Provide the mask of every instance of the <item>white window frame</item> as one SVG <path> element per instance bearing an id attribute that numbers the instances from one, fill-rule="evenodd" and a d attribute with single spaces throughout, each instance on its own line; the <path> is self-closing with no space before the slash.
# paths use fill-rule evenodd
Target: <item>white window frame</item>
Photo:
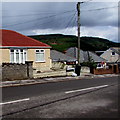
<path id="1" fill-rule="evenodd" d="M 25 49 L 10 49 L 10 57 L 10 61 L 11 63 L 21 63 L 25 64 L 25 61 L 27 61 L 27 50 Z M 17 62 L 16 55 L 16 54 L 18 50 L 19 58 L 18 62 Z M 13 53 L 14 57 L 14 60 L 12 61 L 11 57 L 12 59 L 11 53 Z M 23 60 L 22 62 L 21 53 L 23 53 L 22 58 L 23 56 Z M 24 54 L 26 53 L 26 60 Z M 12 50 L 14 50 L 14 52 L 12 52 L 11 51 Z M 23 50 L 23 52 L 20 51 Z"/>
<path id="2" fill-rule="evenodd" d="M 35 52 L 35 62 L 45 62 L 45 50 L 43 49 L 36 49 Z M 36 53 L 44 53 L 43 56 L 44 54 L 43 59 L 44 60 L 37 60 L 37 57 Z M 37 52 L 38 51 L 40 52 Z M 41 52 L 42 51 L 44 52 Z"/>

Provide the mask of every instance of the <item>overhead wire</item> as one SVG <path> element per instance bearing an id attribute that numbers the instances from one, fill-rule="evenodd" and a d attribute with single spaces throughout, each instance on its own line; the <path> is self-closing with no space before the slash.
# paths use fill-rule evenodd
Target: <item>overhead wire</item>
<path id="1" fill-rule="evenodd" d="M 66 28 L 71 24 L 69 23 L 73 21 L 72 20 L 74 17 L 76 13 L 76 10 L 75 12 L 69 15 L 70 16 L 65 16 L 63 20 L 62 18 L 62 22 L 60 18 L 60 24 L 59 25 L 60 27 L 58 28 L 64 28 L 62 27 Z M 66 17 L 66 18 L 65 19 L 65 17 Z"/>
<path id="2" fill-rule="evenodd" d="M 49 24 L 50 23 L 50 25 L 53 25 L 52 23 L 54 23 L 54 25 L 56 24 L 57 25 L 58 23 L 54 22 L 54 20 L 50 20 L 51 21 L 43 22 L 43 23 L 37 23 L 37 26 L 39 26 L 39 28 L 45 25 L 46 26 L 46 24 Z M 59 24 L 59 27 L 62 23 L 65 23 L 65 21 L 63 21 L 64 19 L 63 20 L 61 16 L 57 16 L 57 18 L 54 19 L 58 19 L 56 21 L 59 21 L 60 20 L 61 23 Z M 32 26 L 30 25 L 30 28 L 32 28 L 32 27 L 36 27 L 36 25 L 33 25 Z M 20 30 L 20 28 L 17 28 L 17 30 Z M 64 18 L 68 16 L 64 16 Z M 72 14 L 73 15 L 73 13 Z M 76 12 L 75 12 L 76 13 Z M 59 17 L 60 17 L 60 18 Z M 63 21 L 63 22 L 62 21 Z M 23 28 L 23 27 L 22 27 Z"/>
<path id="3" fill-rule="evenodd" d="M 81 12 L 86 12 L 91 11 L 95 11 L 107 9 L 110 9 L 120 7 L 118 6 L 110 6 L 112 7 L 107 7 L 94 9 L 90 10 L 81 10 Z M 91 1 L 92 0 L 90 0 L 90 1 Z M 76 20 L 75 21 L 76 23 Z M 74 29 L 74 28 L 73 27 L 73 29 Z"/>
<path id="4" fill-rule="evenodd" d="M 9 17 L 9 18 L 16 17 L 20 17 L 25 16 L 23 17 L 32 16 L 44 14 L 45 16 L 46 12 L 48 14 L 57 14 L 55 13 L 59 14 L 60 13 L 61 14 L 65 12 L 57 12 L 59 11 L 55 12 L 57 11 L 51 12 L 41 11 L 43 12 L 39 11 L 41 12 L 34 14 L 23 14 L 10 16 L 3 16 L 5 15 L 1 16 L 6 18 Z M 71 10 L 69 11 L 64 11 L 66 12 L 70 12 L 75 10 Z"/>
<path id="5" fill-rule="evenodd" d="M 24 16 L 25 17 L 31 16 L 30 17 L 32 16 L 44 14 L 45 16 L 45 13 L 39 13 L 37 14 L 29 14 L 17 15 L 9 16 L 5 16 L 5 15 L 1 17 L 7 18 L 20 17 Z M 46 13 L 49 14 L 54 14 L 52 13 Z"/>
<path id="6" fill-rule="evenodd" d="M 65 14 L 71 12 L 75 12 L 73 11 L 66 11 L 68 12 L 59 13 L 61 14 L 56 14 L 48 16 L 42 17 L 35 19 L 29 20 L 27 21 L 14 24 L 8 24 L 10 25 L 3 26 L 3 28 L 11 26 L 21 25 L 21 24 L 33 22 L 37 20 L 42 20 L 48 18 L 46 19 L 53 17 Z"/>
<path id="7" fill-rule="evenodd" d="M 67 25 L 66 24 L 65 31 L 62 33 L 66 33 L 66 32 L 71 24 L 72 22 L 73 24 L 75 17 L 76 19 L 75 15 L 77 14 L 75 11 L 75 13 L 71 18 Z M 72 26 L 71 25 L 71 27 L 72 27 Z"/>
<path id="8" fill-rule="evenodd" d="M 94 9 L 86 10 L 81 10 L 81 12 L 85 12 L 92 11 L 96 11 L 101 10 L 114 8 L 118 8 L 120 6 L 113 6 L 111 7 L 107 7 Z"/>
<path id="9" fill-rule="evenodd" d="M 73 16 L 72 16 L 70 20 L 66 26 L 65 29 L 69 27 L 69 26 L 76 14 L 76 11 Z"/>
<path id="10" fill-rule="evenodd" d="M 64 34 L 70 33 L 68 34 L 73 33 L 74 34 L 73 30 L 74 31 L 77 31 L 77 26 L 76 28 L 77 22 L 75 21 L 77 21 L 75 17 L 74 18 L 72 23 L 71 21 L 71 27 L 69 27 L 67 28 L 65 33 Z"/>
<path id="11" fill-rule="evenodd" d="M 120 6 L 113 6 L 111 7 L 107 7 L 94 9 L 86 10 L 81 10 L 81 12 L 92 11 L 101 10 L 105 9 L 116 8 Z M 39 15 L 42 13 L 39 13 L 37 14 L 26 14 L 13 16 L 1 16 L 4 17 L 10 17 L 8 18 L 13 17 L 19 17 L 24 16 L 25 17 L 35 15 Z M 49 12 L 46 14 L 50 13 L 48 14 L 53 14 L 53 11 L 52 13 L 50 12 Z M 65 12 L 70 12 L 75 10 L 70 10 L 72 11 L 67 11 Z M 61 11 L 60 15 L 62 13 Z M 44 14 L 46 13 L 43 13 L 41 14 Z M 83 3 L 85 3 L 84 1 Z M 57 12 L 57 14 L 58 14 L 58 13 Z"/>
<path id="12" fill-rule="evenodd" d="M 80 4 L 83 4 L 94 0 L 88 0 L 86 1 L 81 1 Z"/>
<path id="13" fill-rule="evenodd" d="M 58 13 L 48 16 L 41 17 L 39 18 L 26 21 L 13 24 L 11 24 L 3 26 L 3 28 L 5 28 L 11 26 L 15 26 L 20 25 L 26 23 L 34 22 L 35 21 L 39 21 L 37 20 L 41 21 L 45 19 L 47 19 L 61 15 L 68 13 L 72 13 L 77 11 L 73 10 L 69 10 L 71 11 L 67 11 L 59 13 Z M 115 8 L 120 6 L 110 6 L 112 7 L 107 7 L 94 9 L 86 10 L 81 10 L 81 12 L 95 11 L 107 9 L 110 9 Z M 27 15 L 23 15 L 17 16 L 16 17 L 26 16 L 37 15 L 41 15 L 39 14 L 25 14 Z M 74 16 L 73 16 L 66 26 L 65 29 L 68 28 L 68 27 Z M 53 22 L 53 21 L 48 22 L 47 20 L 47 22 L 39 24 L 36 25 L 42 25 L 48 23 L 46 24 Z M 93 0 L 89 0 L 87 1 L 81 2 L 81 4 L 84 3 L 92 1 Z M 11 17 L 15 17 L 15 16 L 11 16 Z M 32 25 L 31 27 L 33 27 Z"/>
<path id="14" fill-rule="evenodd" d="M 75 17 L 72 27 L 71 31 L 72 30 L 73 31 L 77 31 L 77 18 Z"/>

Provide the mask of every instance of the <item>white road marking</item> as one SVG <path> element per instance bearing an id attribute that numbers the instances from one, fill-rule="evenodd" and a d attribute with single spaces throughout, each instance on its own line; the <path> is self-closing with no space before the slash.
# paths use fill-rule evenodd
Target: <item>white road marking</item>
<path id="1" fill-rule="evenodd" d="M 88 90 L 101 88 L 107 87 L 109 85 L 103 85 L 101 86 L 91 87 L 89 88 L 81 89 L 69 91 L 65 92 L 66 94 L 71 93 L 83 91 Z"/>
<path id="2" fill-rule="evenodd" d="M 7 102 L 3 103 L 0 103 L 0 105 L 10 104 L 13 103 L 26 101 L 30 100 L 30 98 L 25 98 L 27 99 L 23 99 L 12 101 Z"/>

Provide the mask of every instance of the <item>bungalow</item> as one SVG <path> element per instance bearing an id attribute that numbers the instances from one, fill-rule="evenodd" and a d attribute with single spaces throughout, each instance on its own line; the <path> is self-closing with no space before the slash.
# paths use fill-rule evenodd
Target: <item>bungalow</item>
<path id="1" fill-rule="evenodd" d="M 105 53 L 101 54 L 101 56 L 99 56 L 107 60 L 107 62 L 112 63 L 119 63 L 120 61 L 120 47 L 112 47 L 107 50 L 103 52 Z"/>
<path id="2" fill-rule="evenodd" d="M 63 53 L 55 50 L 51 50 L 50 55 L 51 53 L 51 58 L 53 62 L 76 62 L 78 60 L 74 58 L 66 55 L 66 54 Z"/>
<path id="3" fill-rule="evenodd" d="M 86 51 L 80 50 L 80 63 L 87 62 L 88 62 L 90 57 L 91 57 L 91 60 L 92 58 L 94 62 L 99 63 L 103 61 L 106 61 L 104 58 L 100 57 L 96 54 L 90 51 Z M 76 58 L 77 58 L 78 50 L 76 47 L 72 47 L 70 48 L 66 51 L 66 55 Z"/>
<path id="4" fill-rule="evenodd" d="M 69 66 L 67 65 L 71 66 L 75 64 L 76 64 L 77 59 L 74 58 L 66 55 L 66 54 L 63 53 L 55 50 L 51 50 L 50 55 L 51 55 L 52 63 L 52 69 L 66 69 L 66 66 Z"/>
<path id="5" fill-rule="evenodd" d="M 37 69 L 35 70 L 43 71 L 50 70 L 51 66 L 50 51 L 50 46 L 44 43 L 40 42 L 36 40 L 26 36 L 14 31 L 10 30 L 2 30 L 4 29 L 0 30 L 0 37 L 2 38 L 2 42 L 0 44 L 0 53 L 2 53 L 1 58 L 3 59 L 0 59 L 0 64 L 5 63 L 21 63 L 25 64 L 25 61 L 33 61 L 33 68 Z"/>

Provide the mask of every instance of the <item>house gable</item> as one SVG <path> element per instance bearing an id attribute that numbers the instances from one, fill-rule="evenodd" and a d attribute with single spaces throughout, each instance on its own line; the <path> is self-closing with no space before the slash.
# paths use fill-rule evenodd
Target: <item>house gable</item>
<path id="1" fill-rule="evenodd" d="M 100 58 L 101 57 L 105 59 L 109 62 L 117 62 L 120 56 L 120 48 L 118 47 L 112 47 L 107 50 L 102 54 L 101 54 Z"/>

